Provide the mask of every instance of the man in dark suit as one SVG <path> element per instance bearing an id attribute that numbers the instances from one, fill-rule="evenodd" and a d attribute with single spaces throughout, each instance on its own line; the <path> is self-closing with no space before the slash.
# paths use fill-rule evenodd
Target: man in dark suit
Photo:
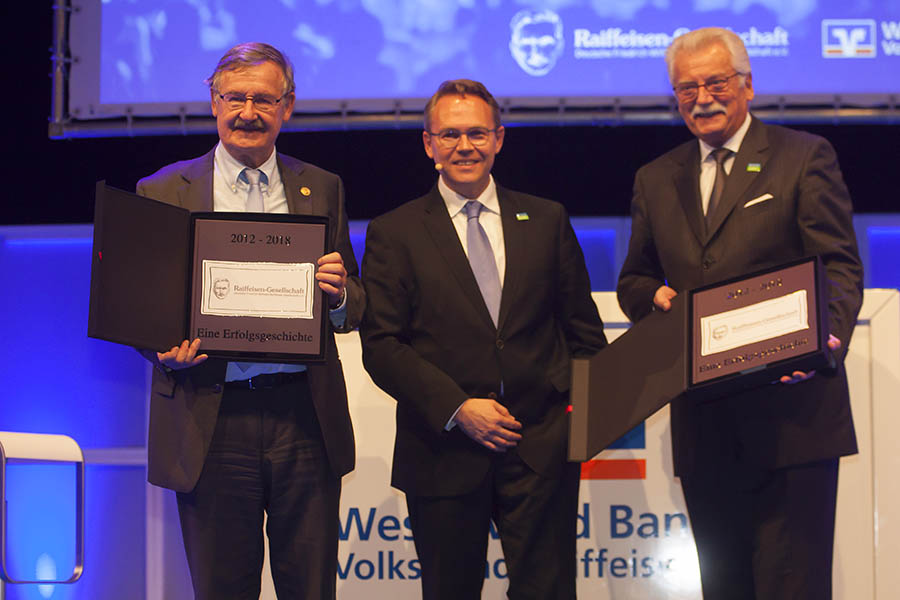
<path id="1" fill-rule="evenodd" d="M 336 578 L 340 478 L 354 466 L 354 443 L 342 370 L 331 328 L 344 332 L 357 326 L 366 304 L 349 238 L 340 177 L 275 151 L 275 140 L 294 103 L 293 71 L 287 58 L 268 44 L 253 43 L 237 45 L 224 55 L 208 82 L 221 143 L 203 157 L 170 165 L 137 183 L 141 194 L 195 211 L 283 212 L 327 216 L 331 224 L 328 252 L 318 260 L 316 280 L 329 299 L 331 327 L 325 339 L 325 363 L 304 365 L 259 364 L 210 359 L 200 353 L 200 340 L 186 340 L 168 350 L 143 352 L 153 365 L 148 451 L 148 481 L 176 491 L 183 536 L 196 598 L 258 598 L 263 557 L 262 523 L 266 513 L 272 572 L 277 594 L 284 598 L 334 598 Z"/>
<path id="2" fill-rule="evenodd" d="M 665 55 L 681 115 L 697 140 L 683 144 L 637 171 L 632 204 L 632 236 L 617 288 L 622 310 L 635 322 L 653 310 L 668 310 L 676 293 L 812 255 L 822 257 L 829 282 L 829 344 L 837 367 L 816 373 L 795 372 L 768 386 L 700 405 L 681 399 L 672 403 L 671 416 L 675 474 L 680 476 L 698 550 L 704 599 L 825 599 L 831 597 L 831 566 L 839 457 L 857 452 L 843 361 L 862 298 L 862 271 L 852 225 L 852 205 L 831 145 L 820 137 L 764 124 L 749 114 L 748 105 L 754 94 L 748 55 L 740 38 L 728 30 L 708 27 L 677 38 Z"/>
<path id="3" fill-rule="evenodd" d="M 364 363 L 374 382 L 397 400 L 397 423 L 391 484 L 405 492 L 422 575 L 424 598 L 479 598 L 484 576 L 489 523 L 492 518 L 500 534 L 509 577 L 509 598 L 575 598 L 575 529 L 579 466 L 566 462 L 570 360 L 574 356 L 591 356 L 606 344 L 602 323 L 592 300 L 583 254 L 561 204 L 498 187 L 489 173 L 505 138 L 497 103 L 481 83 L 457 79 L 443 83 L 425 108 L 424 149 L 442 175 L 432 191 L 370 222 L 363 264 L 363 279 L 369 303 L 361 328 Z"/>

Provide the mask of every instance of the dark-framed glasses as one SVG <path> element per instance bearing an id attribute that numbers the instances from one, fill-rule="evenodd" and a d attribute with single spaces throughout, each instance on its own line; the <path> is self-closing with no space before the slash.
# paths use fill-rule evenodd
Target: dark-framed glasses
<path id="1" fill-rule="evenodd" d="M 269 112 L 274 110 L 281 101 L 287 94 L 285 94 L 280 97 L 275 97 L 265 94 L 255 94 L 251 96 L 234 92 L 225 92 L 218 95 L 230 110 L 239 110 L 243 108 L 248 100 L 252 102 L 256 110 L 263 112 Z"/>
<path id="2" fill-rule="evenodd" d="M 473 146 L 485 146 L 490 140 L 490 135 L 497 130 L 479 127 L 475 127 L 463 132 L 452 128 L 444 129 L 438 132 L 434 132 L 428 131 L 429 135 L 436 137 L 440 145 L 446 148 L 453 148 L 457 146 L 464 135 Z"/>
<path id="3" fill-rule="evenodd" d="M 710 94 L 723 94 L 729 91 L 729 82 L 733 77 L 745 75 L 740 72 L 736 72 L 726 77 L 718 77 L 710 79 L 701 84 L 694 82 L 686 82 L 677 84 L 673 88 L 675 94 L 680 101 L 687 102 L 695 100 L 698 96 L 700 88 L 705 87 Z"/>

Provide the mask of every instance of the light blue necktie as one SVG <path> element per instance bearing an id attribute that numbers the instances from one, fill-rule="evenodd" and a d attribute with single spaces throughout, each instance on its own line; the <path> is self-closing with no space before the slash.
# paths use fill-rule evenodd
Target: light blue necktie
<path id="1" fill-rule="evenodd" d="M 266 177 L 259 169 L 245 168 L 241 174 L 241 178 L 245 180 L 249 185 L 248 197 L 246 204 L 246 212 L 263 213 L 264 209 L 263 199 L 260 184 L 261 176 Z M 234 362 L 243 374 L 256 363 L 244 362 Z"/>
<path id="2" fill-rule="evenodd" d="M 246 207 L 246 212 L 260 213 L 264 212 L 264 207 L 262 193 L 260 185 L 261 171 L 257 169 L 245 168 L 242 173 L 249 185 L 249 189 Z"/>
<path id="3" fill-rule="evenodd" d="M 477 201 L 468 201 L 464 206 L 467 216 L 467 241 L 468 259 L 484 300 L 494 324 L 497 325 L 501 298 L 501 288 L 499 275 L 494 254 L 486 233 L 479 221 L 479 215 L 483 205 Z"/>

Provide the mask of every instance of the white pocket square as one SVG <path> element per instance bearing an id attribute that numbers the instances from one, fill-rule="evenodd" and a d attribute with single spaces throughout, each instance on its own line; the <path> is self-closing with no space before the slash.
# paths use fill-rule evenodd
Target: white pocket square
<path id="1" fill-rule="evenodd" d="M 749 201 L 743 205 L 743 208 L 747 208 L 756 204 L 758 204 L 773 198 L 773 194 L 767 193 Z"/>

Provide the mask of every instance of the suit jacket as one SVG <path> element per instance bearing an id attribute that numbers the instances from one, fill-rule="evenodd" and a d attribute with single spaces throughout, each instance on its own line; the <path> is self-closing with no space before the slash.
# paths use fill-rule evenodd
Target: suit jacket
<path id="1" fill-rule="evenodd" d="M 829 328 L 842 342 L 838 368 L 796 385 L 771 385 L 699 407 L 681 399 L 672 403 L 672 438 L 676 474 L 688 474 L 703 451 L 698 445 L 702 427 L 721 427 L 735 432 L 744 462 L 766 468 L 798 464 L 857 452 L 843 360 L 862 300 L 862 270 L 853 229 L 851 202 L 831 144 L 817 136 L 765 124 L 754 117 L 734 163 L 708 233 L 704 228 L 699 189 L 700 154 L 697 140 L 689 141 L 641 168 L 636 175 L 632 205 L 632 236 L 618 284 L 618 299 L 623 310 L 634 322 L 652 311 L 654 290 L 665 283 L 679 292 L 777 265 L 803 256 L 820 255 L 829 281 Z"/>
<path id="2" fill-rule="evenodd" d="M 590 284 L 582 253 L 564 208 L 557 203 L 497 187 L 507 261 L 497 328 L 493 323 L 438 188 L 370 222 L 363 262 L 363 279 L 369 303 L 361 328 L 364 363 L 374 382 L 397 400 L 397 427 L 393 459 L 392 486 L 415 495 L 460 495 L 473 489 L 482 481 L 496 455 L 467 437 L 458 426 L 446 432 L 445 425 L 467 397 L 497 397 L 523 425 L 517 452 L 537 472 L 551 477 L 560 473 L 566 461 L 567 412 L 571 357 L 592 355 L 606 344 L 603 326 L 590 295 Z"/>
<path id="3" fill-rule="evenodd" d="M 154 367 L 152 379 L 148 450 L 148 479 L 151 483 L 181 492 L 190 492 L 197 482 L 210 445 L 221 401 L 227 361 L 211 358 L 196 367 L 170 373 Z M 343 185 L 339 177 L 322 169 L 278 153 L 277 162 L 291 213 L 328 216 L 331 224 L 328 251 L 339 251 L 349 275 L 347 281 L 347 318 L 342 330 L 348 331 L 357 326 L 365 306 L 365 295 L 357 275 L 357 267 L 350 243 L 347 218 L 344 208 Z M 338 356 L 333 333 L 329 327 L 326 343 L 326 359 L 324 363 L 307 365 L 309 386 L 322 432 L 331 469 L 338 478 L 353 469 L 355 458 L 355 448 L 341 363 Z M 213 150 L 200 158 L 175 163 L 138 182 L 137 193 L 194 211 L 213 211 Z M 311 190 L 312 195 L 304 196 L 298 192 L 303 185 Z M 146 352 L 146 356 L 155 362 L 155 352 Z"/>

